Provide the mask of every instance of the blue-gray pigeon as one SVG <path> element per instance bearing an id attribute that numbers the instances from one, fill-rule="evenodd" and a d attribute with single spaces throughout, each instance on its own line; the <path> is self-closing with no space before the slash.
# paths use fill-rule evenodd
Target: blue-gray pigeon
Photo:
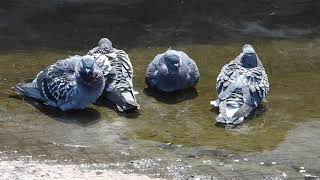
<path id="1" fill-rule="evenodd" d="M 166 52 L 157 55 L 154 59 L 148 66 L 145 80 L 147 85 L 152 88 L 165 92 L 172 92 L 189 88 L 194 86 L 199 82 L 200 74 L 198 68 L 196 64 L 185 52 L 168 49 Z"/>
<path id="2" fill-rule="evenodd" d="M 84 109 L 94 102 L 101 94 L 105 85 L 105 79 L 101 69 L 95 62 L 93 57 L 88 55 L 84 56 L 73 56 L 64 60 L 60 60 L 41 71 L 31 83 L 20 83 L 15 86 L 15 90 L 20 94 L 37 99 L 43 102 L 47 105 L 57 107 L 64 111 L 74 109 Z"/>
<path id="3" fill-rule="evenodd" d="M 215 107 L 219 107 L 219 111 L 220 113 L 216 119 L 220 123 L 237 125 L 243 122 L 245 117 L 248 117 L 252 110 L 256 108 L 262 101 L 266 99 L 269 91 L 269 87 L 268 78 L 264 68 L 261 62 L 254 49 L 251 45 L 247 44 L 242 47 L 242 53 L 228 64 L 225 65 L 218 76 L 217 79 L 216 89 L 218 94 L 218 99 L 209 103 Z"/>
<path id="4" fill-rule="evenodd" d="M 114 104 L 115 104 L 117 108 L 120 112 L 129 111 L 133 111 L 141 108 L 134 94 L 138 94 L 133 88 L 133 67 L 129 58 L 125 51 L 113 48 L 112 44 L 110 40 L 106 38 L 103 38 L 99 41 L 98 46 L 89 51 L 88 54 L 94 56 L 95 60 L 104 71 L 111 72 L 106 74 L 106 78 L 107 80 L 104 92 L 101 94 Z M 106 64 L 105 62 L 110 62 L 110 64 Z M 105 56 L 107 61 L 104 61 Z"/>

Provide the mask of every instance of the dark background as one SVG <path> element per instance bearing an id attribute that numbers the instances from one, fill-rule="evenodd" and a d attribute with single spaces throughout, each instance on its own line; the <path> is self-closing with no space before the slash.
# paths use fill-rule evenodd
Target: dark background
<path id="1" fill-rule="evenodd" d="M 74 48 L 81 48 L 94 46 L 99 39 L 104 36 L 109 37 L 117 46 L 128 47 L 140 47 L 160 45 L 169 45 L 185 43 L 210 43 L 222 41 L 231 41 L 249 37 L 280 38 L 301 38 L 317 36 L 319 30 L 320 8 L 320 0 L 200 0 L 104 0 L 1 0 L 0 11 L 0 50 L 46 47 L 59 49 Z"/>

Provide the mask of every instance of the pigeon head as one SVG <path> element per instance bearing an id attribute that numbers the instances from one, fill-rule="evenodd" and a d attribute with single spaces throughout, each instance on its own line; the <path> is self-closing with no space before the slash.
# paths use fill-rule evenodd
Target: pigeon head
<path id="1" fill-rule="evenodd" d="M 254 68 L 258 66 L 258 59 L 256 54 L 255 51 L 251 45 L 247 44 L 243 46 L 242 51 L 243 49 L 243 54 L 240 61 L 241 66 L 247 68 Z"/>
<path id="2" fill-rule="evenodd" d="M 94 58 L 91 56 L 85 55 L 87 56 L 83 56 L 80 62 L 80 74 L 86 75 L 87 76 L 91 76 L 93 74 L 94 68 Z"/>
<path id="3" fill-rule="evenodd" d="M 181 61 L 180 63 L 180 57 L 177 51 L 171 50 L 169 50 L 164 53 L 164 63 L 165 63 L 169 70 L 176 71 L 179 69 Z"/>
<path id="4" fill-rule="evenodd" d="M 77 71 L 78 77 L 86 83 L 84 84 L 90 84 L 95 82 L 99 80 L 103 75 L 102 70 L 96 65 L 93 57 L 88 55 L 82 57 L 77 66 Z"/>
<path id="5" fill-rule="evenodd" d="M 99 49 L 105 53 L 110 53 L 114 51 L 113 49 L 112 42 L 107 38 L 102 38 L 98 43 L 98 45 Z"/>

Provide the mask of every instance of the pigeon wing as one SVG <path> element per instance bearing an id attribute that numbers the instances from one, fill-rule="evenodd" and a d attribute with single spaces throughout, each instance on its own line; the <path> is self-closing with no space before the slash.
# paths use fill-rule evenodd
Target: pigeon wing
<path id="1" fill-rule="evenodd" d="M 91 55 L 93 56 L 95 54 L 101 54 L 101 51 L 99 47 L 97 47 L 99 46 L 95 47 L 92 49 L 86 54 Z"/>
<path id="2" fill-rule="evenodd" d="M 129 58 L 129 56 L 124 52 L 126 51 L 121 50 L 117 50 L 116 52 L 116 56 L 119 62 L 120 61 L 122 65 L 122 71 L 127 80 L 131 80 L 132 82 L 133 74 L 133 67 Z"/>
<path id="3" fill-rule="evenodd" d="M 248 69 L 246 73 L 247 83 L 243 90 L 244 91 L 246 92 L 247 96 L 244 95 L 244 101 L 249 104 L 255 107 L 259 105 L 261 102 L 261 101 L 266 99 L 269 89 L 268 77 L 267 76 L 263 67 L 255 67 L 257 68 Z"/>
<path id="4" fill-rule="evenodd" d="M 240 74 L 241 70 L 241 67 L 233 61 L 232 61 L 228 64 L 224 65 L 220 73 L 217 78 L 216 89 L 218 93 L 219 94 L 225 91 L 226 90 L 232 90 L 235 88 L 228 88 L 232 83 L 233 85 L 236 79 Z"/>
<path id="5" fill-rule="evenodd" d="M 111 58 L 110 60 L 111 66 L 113 69 L 112 74 L 110 77 L 112 81 L 111 85 L 115 88 L 121 91 L 122 91 L 126 90 L 131 91 L 133 87 L 132 81 L 133 75 L 133 69 L 132 65 L 128 56 L 125 52 L 121 50 L 117 50 L 115 53 L 115 57 Z"/>
<path id="6" fill-rule="evenodd" d="M 62 104 L 68 101 L 70 97 L 75 95 L 76 91 L 76 83 L 74 74 L 75 70 L 75 65 L 79 59 L 78 57 L 72 57 L 65 60 L 61 60 L 54 64 L 50 66 L 40 73 L 37 78 L 37 85 L 41 90 L 42 95 L 49 101 L 51 101 L 58 105 L 58 104 Z"/>
<path id="7" fill-rule="evenodd" d="M 193 85 L 197 84 L 199 80 L 200 76 L 200 73 L 198 68 L 194 60 L 190 58 L 187 54 L 182 51 L 179 51 L 180 54 L 183 59 L 185 60 L 188 67 L 188 73 L 192 82 L 190 83 Z"/>
<path id="8" fill-rule="evenodd" d="M 106 55 L 98 53 L 92 53 L 91 56 L 93 56 L 95 60 L 95 62 L 102 70 L 104 76 L 107 80 L 107 78 L 111 72 L 112 70 L 111 64 L 108 57 Z"/>
<path id="9" fill-rule="evenodd" d="M 155 85 L 157 80 L 156 79 L 157 76 L 159 72 L 159 68 L 161 68 L 161 59 L 163 55 L 164 54 L 158 54 L 154 59 L 148 66 L 147 68 L 146 79 L 145 78 L 146 84 L 147 84 L 151 86 L 154 86 Z"/>

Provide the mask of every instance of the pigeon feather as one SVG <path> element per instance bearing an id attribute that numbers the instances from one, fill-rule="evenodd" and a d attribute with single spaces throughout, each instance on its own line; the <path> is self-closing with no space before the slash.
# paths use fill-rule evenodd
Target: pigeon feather
<path id="1" fill-rule="evenodd" d="M 125 51 L 113 48 L 111 42 L 105 38 L 104 38 L 99 41 L 98 46 L 89 51 L 88 55 L 93 55 L 96 61 L 100 61 L 98 57 L 103 56 L 108 57 L 100 62 L 106 61 L 110 61 L 110 67 L 106 68 L 101 67 L 104 69 L 108 69 L 105 77 L 106 81 L 105 89 L 102 95 L 112 102 L 112 103 L 116 105 L 119 111 L 128 111 L 138 109 L 140 109 L 140 105 L 139 105 L 135 96 L 136 92 L 134 91 L 133 84 L 133 67 L 129 57 Z"/>
<path id="2" fill-rule="evenodd" d="M 87 56 L 82 57 L 80 56 L 74 56 L 64 60 L 60 60 L 53 64 L 49 66 L 38 74 L 36 78 L 30 83 L 19 83 L 15 88 L 16 91 L 22 94 L 42 101 L 48 105 L 57 107 L 64 111 L 72 109 L 83 109 L 87 107 L 97 99 L 101 95 L 104 85 L 104 78 L 101 70 L 98 66 L 94 64 L 90 69 L 83 67 L 85 62 L 94 63 L 93 57 Z"/>
<path id="3" fill-rule="evenodd" d="M 211 103 L 213 105 L 219 108 L 220 113 L 216 120 L 219 122 L 231 124 L 238 124 L 243 122 L 244 118 L 248 116 L 254 108 L 256 108 L 262 101 L 266 99 L 269 89 L 268 77 L 262 64 L 259 58 L 251 45 L 244 45 L 242 53 L 228 64 L 224 65 L 220 73 L 217 78 L 216 89 L 218 95 L 218 99 Z"/>
<path id="4" fill-rule="evenodd" d="M 197 66 L 195 62 L 185 53 L 181 51 L 177 51 L 169 49 L 165 52 L 161 54 L 156 55 L 152 62 L 148 65 L 146 75 L 145 81 L 147 85 L 158 90 L 166 92 L 171 92 L 186 89 L 195 86 L 199 82 L 200 74 Z"/>

